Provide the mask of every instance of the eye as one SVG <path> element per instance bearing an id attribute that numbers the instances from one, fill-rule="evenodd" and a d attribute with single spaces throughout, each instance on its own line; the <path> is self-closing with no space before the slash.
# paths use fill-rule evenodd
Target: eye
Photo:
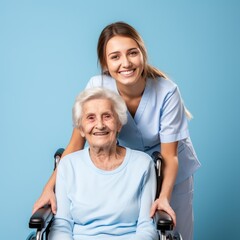
<path id="1" fill-rule="evenodd" d="M 95 120 L 95 116 L 93 115 L 89 115 L 85 118 L 89 121 L 94 121 Z"/>
<path id="2" fill-rule="evenodd" d="M 105 120 L 111 119 L 112 117 L 112 115 L 110 114 L 104 114 L 104 116 L 103 116 Z"/>
<path id="3" fill-rule="evenodd" d="M 118 60 L 119 59 L 119 55 L 111 55 L 110 59 L 113 60 Z"/>
<path id="4" fill-rule="evenodd" d="M 138 55 L 139 51 L 137 50 L 133 50 L 129 52 L 130 57 L 131 56 L 134 56 Z"/>

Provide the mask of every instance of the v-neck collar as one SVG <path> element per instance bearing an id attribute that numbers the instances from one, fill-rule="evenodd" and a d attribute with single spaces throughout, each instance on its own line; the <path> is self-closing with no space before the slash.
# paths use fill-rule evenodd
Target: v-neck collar
<path id="1" fill-rule="evenodd" d="M 146 80 L 146 85 L 142 96 L 138 106 L 135 115 L 134 114 L 134 118 L 128 110 L 128 117 L 133 120 L 134 123 L 137 124 L 138 124 L 142 115 L 143 114 L 147 104 L 148 99 L 149 99 L 150 94 L 151 80 L 150 82 L 148 78 Z M 116 80 L 114 80 L 114 89 L 119 95 L 119 92 L 117 88 Z"/>

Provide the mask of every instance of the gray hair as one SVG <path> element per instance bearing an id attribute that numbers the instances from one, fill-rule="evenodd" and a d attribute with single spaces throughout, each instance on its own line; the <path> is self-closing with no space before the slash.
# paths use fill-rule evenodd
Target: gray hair
<path id="1" fill-rule="evenodd" d="M 75 102 L 73 106 L 72 113 L 73 126 L 78 129 L 81 125 L 82 111 L 84 103 L 90 100 L 97 99 L 107 99 L 111 101 L 113 105 L 114 110 L 118 117 L 119 122 L 123 125 L 127 122 L 127 108 L 125 103 L 121 96 L 114 92 L 108 89 L 100 87 L 96 87 L 92 88 L 86 89 L 79 94 L 76 98 Z"/>

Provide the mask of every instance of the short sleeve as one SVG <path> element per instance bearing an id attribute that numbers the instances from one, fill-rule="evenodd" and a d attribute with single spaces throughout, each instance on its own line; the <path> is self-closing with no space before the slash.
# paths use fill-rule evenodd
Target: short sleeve
<path id="1" fill-rule="evenodd" d="M 179 90 L 177 86 L 175 86 L 165 97 L 162 108 L 160 116 L 160 131 L 159 133 L 160 141 L 164 143 L 172 142 L 181 140 L 186 138 L 189 136 L 187 119 L 185 114 L 185 110 L 180 94 Z"/>

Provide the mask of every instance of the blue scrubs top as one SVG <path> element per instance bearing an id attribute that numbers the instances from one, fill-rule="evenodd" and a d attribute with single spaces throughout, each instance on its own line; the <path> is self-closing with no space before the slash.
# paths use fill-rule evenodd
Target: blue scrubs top
<path id="1" fill-rule="evenodd" d="M 146 80 L 146 86 L 139 105 L 134 117 L 134 119 L 128 111 L 128 122 L 123 126 L 119 136 L 119 144 L 136 150 L 144 151 L 150 155 L 155 151 L 161 151 L 160 146 L 161 143 L 168 143 L 178 141 L 178 156 L 179 166 L 177 178 L 175 184 L 180 183 L 192 175 L 200 167 L 200 163 L 195 152 L 189 135 L 188 126 L 188 122 L 185 113 L 184 107 L 178 87 L 173 81 L 162 78 L 154 79 L 150 78 Z M 97 87 L 105 87 L 118 93 L 116 82 L 113 78 L 105 75 L 99 75 L 91 78 L 86 87 L 86 88 Z"/>

